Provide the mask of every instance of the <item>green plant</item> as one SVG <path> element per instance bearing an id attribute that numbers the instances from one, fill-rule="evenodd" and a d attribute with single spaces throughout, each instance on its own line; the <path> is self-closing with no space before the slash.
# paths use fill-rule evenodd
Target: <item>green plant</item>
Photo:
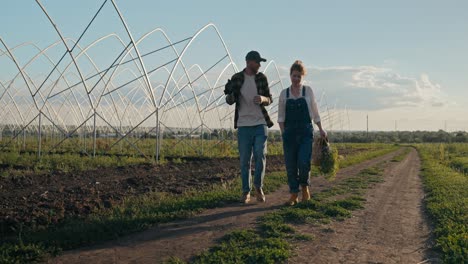
<path id="1" fill-rule="evenodd" d="M 426 195 L 425 202 L 426 208 L 431 217 L 435 225 L 434 233 L 436 237 L 437 247 L 443 252 L 443 259 L 445 263 L 468 263 L 468 177 L 465 175 L 451 168 L 446 164 L 445 147 L 430 145 L 432 144 L 421 144 L 416 146 L 421 155 L 422 161 L 422 174 Z M 467 145 L 463 146 L 451 146 L 452 154 L 460 153 L 466 149 Z M 442 152 L 445 158 L 441 159 Z"/>
<path id="2" fill-rule="evenodd" d="M 405 150 L 400 154 L 394 157 L 391 161 L 394 162 L 399 162 L 403 160 L 408 154 L 411 150 L 411 148 L 405 148 Z"/>
<path id="3" fill-rule="evenodd" d="M 220 242 L 220 245 L 214 247 L 208 251 L 199 255 L 194 259 L 193 263 L 253 263 L 283 263 L 291 254 L 291 248 L 287 242 L 281 238 L 269 237 L 263 237 L 253 230 L 243 230 L 241 231 L 234 231 L 225 236 Z"/>
<path id="4" fill-rule="evenodd" d="M 167 264 L 184 264 L 187 263 L 179 258 L 175 257 L 171 257 L 169 258 L 162 263 Z"/>
<path id="5" fill-rule="evenodd" d="M 325 178 L 329 180 L 333 180 L 335 178 L 336 174 L 339 169 L 338 152 L 336 148 L 331 146 L 327 146 L 323 152 L 322 150 L 322 157 L 320 161 L 319 171 Z"/>

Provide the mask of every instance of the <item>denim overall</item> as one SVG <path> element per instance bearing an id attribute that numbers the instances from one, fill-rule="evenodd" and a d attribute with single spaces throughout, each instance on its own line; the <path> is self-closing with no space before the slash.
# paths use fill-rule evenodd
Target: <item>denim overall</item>
<path id="1" fill-rule="evenodd" d="M 303 86 L 302 91 L 302 97 L 295 99 L 289 99 L 290 88 L 287 88 L 286 93 L 285 119 L 283 137 L 283 146 L 288 182 L 290 193 L 299 193 L 299 186 L 309 186 L 309 177 L 311 165 L 311 160 L 313 136 L 313 128 L 309 112 L 308 105 L 305 99 L 305 89 Z"/>

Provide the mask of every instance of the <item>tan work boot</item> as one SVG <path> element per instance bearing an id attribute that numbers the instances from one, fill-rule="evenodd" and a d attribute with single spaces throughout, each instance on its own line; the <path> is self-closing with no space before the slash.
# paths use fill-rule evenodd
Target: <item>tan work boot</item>
<path id="1" fill-rule="evenodd" d="M 248 204 L 250 201 L 250 194 L 248 191 L 247 193 L 243 193 L 241 200 L 241 203 Z"/>
<path id="2" fill-rule="evenodd" d="M 259 189 L 256 189 L 256 200 L 260 202 L 264 202 L 266 201 L 264 193 L 262 189 L 261 188 L 257 188 Z"/>
<path id="3" fill-rule="evenodd" d="M 302 186 L 302 202 L 304 202 L 310 200 L 311 196 L 310 197 L 310 192 L 308 186 Z"/>
<path id="4" fill-rule="evenodd" d="M 298 194 L 296 193 L 292 193 L 290 198 L 285 204 L 285 205 L 292 206 L 297 204 L 298 202 Z"/>

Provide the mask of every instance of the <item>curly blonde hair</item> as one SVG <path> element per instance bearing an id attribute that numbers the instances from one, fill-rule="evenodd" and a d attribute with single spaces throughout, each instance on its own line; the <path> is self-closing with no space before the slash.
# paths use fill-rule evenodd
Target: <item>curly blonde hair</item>
<path id="1" fill-rule="evenodd" d="M 290 73 L 291 75 L 293 71 L 297 71 L 303 76 L 305 76 L 307 72 L 305 67 L 302 61 L 300 60 L 296 60 L 292 65 L 290 69 Z"/>

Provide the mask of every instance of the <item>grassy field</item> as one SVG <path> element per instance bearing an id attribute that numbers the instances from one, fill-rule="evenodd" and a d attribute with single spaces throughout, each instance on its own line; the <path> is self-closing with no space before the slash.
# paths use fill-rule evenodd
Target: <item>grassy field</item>
<path id="1" fill-rule="evenodd" d="M 205 156 L 236 155 L 237 151 L 237 141 L 229 139 L 223 140 L 214 140 L 195 138 L 184 138 L 176 139 L 166 138 L 161 141 L 161 155 L 166 156 L 198 156 L 203 155 Z M 152 138 L 138 138 L 131 137 L 120 140 L 113 138 L 96 138 L 96 155 L 107 155 L 113 156 L 117 155 L 132 156 L 145 156 L 150 158 L 155 156 L 156 148 L 156 139 Z M 62 154 L 66 153 L 71 154 L 88 155 L 92 155 L 94 151 L 94 143 L 92 139 L 76 138 L 69 138 L 62 142 L 60 138 L 59 139 L 44 137 L 41 141 L 41 149 L 43 154 Z M 24 141 L 19 138 L 12 142 L 5 138 L 0 143 L 2 150 L 9 152 L 18 152 L 36 154 L 39 146 L 37 138 L 33 137 L 27 137 Z M 282 142 L 277 142 L 280 146 Z"/>
<path id="2" fill-rule="evenodd" d="M 45 153 L 39 158 L 35 152 L 30 152 L 17 149 L 12 149 L 0 152 L 0 176 L 5 177 L 9 175 L 20 175 L 21 171 L 28 170 L 36 172 L 44 172 L 59 171 L 64 172 L 83 171 L 101 168 L 155 163 L 154 157 L 145 157 L 133 152 L 128 146 L 119 153 L 109 154 L 99 154 L 94 157 L 70 150 L 62 153 Z M 159 163 L 163 164 L 169 159 L 179 159 L 183 157 L 238 157 L 238 151 L 235 142 L 228 142 L 220 143 L 216 141 L 204 141 L 205 150 L 210 148 L 214 150 L 203 155 L 195 152 L 185 153 L 182 145 L 175 145 L 162 153 L 160 157 Z M 332 145 L 338 149 L 339 153 L 352 153 L 354 157 L 358 151 L 364 160 L 371 151 L 385 149 L 386 144 L 378 143 L 367 144 L 365 143 L 340 143 Z M 281 142 L 269 142 L 268 147 L 268 155 L 282 155 L 283 151 Z M 342 166 L 347 166 L 349 159 L 341 161 Z M 167 144 L 176 143 L 174 140 L 166 140 Z M 201 148 L 201 140 L 197 143 Z"/>
<path id="3" fill-rule="evenodd" d="M 437 240 L 437 245 L 443 253 L 443 260 L 447 263 L 468 263 L 468 176 L 465 169 L 468 167 L 468 160 L 466 159 L 468 152 L 468 144 L 422 144 L 416 146 L 422 158 L 422 173 L 426 195 L 425 199 L 427 212 L 431 215 L 435 225 L 434 233 Z"/>

